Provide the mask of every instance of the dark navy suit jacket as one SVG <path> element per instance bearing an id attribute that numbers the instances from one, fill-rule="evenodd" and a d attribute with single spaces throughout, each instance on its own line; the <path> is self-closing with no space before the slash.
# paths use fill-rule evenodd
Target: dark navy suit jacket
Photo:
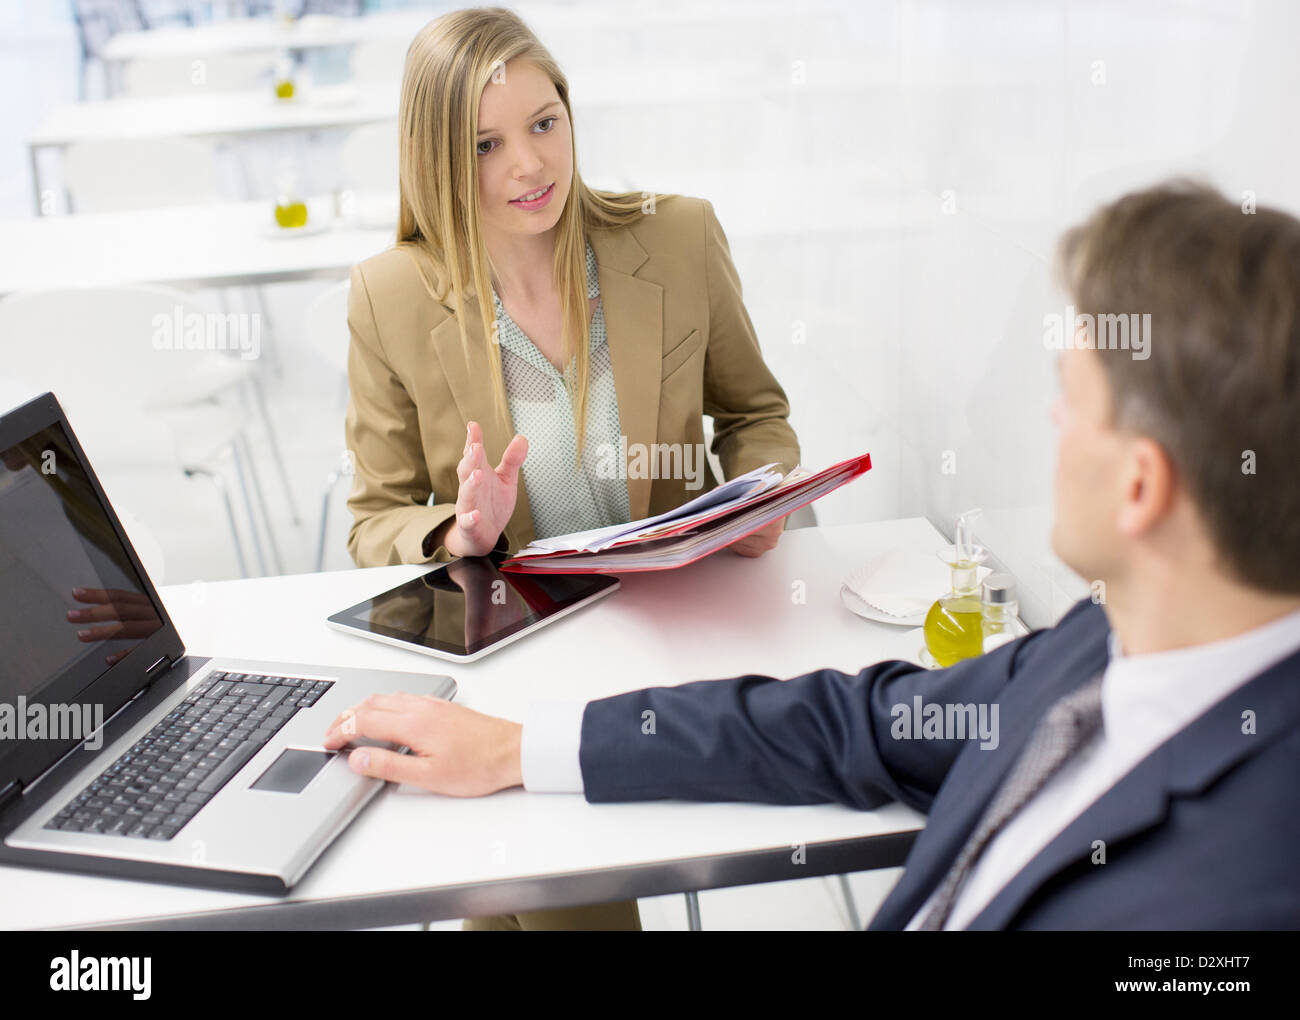
<path id="1" fill-rule="evenodd" d="M 1040 718 L 1051 704 L 1098 673 L 1107 664 L 1109 625 L 1102 608 L 1085 600 L 1071 609 L 1060 623 L 946 670 L 928 671 L 901 661 L 881 662 L 851 676 L 827 669 L 784 681 L 754 675 L 639 691 L 593 702 L 583 712 L 580 758 L 586 797 L 591 803 L 668 798 L 796 804 L 835 802 L 866 810 L 896 799 L 929 814 L 900 879 L 871 922 L 870 929 L 903 929 L 943 877 Z M 1300 928 L 1300 658 L 1299 651 L 1247 682 L 1152 752 L 1032 859 L 972 922 L 974 929 L 1173 929 Z M 999 744 L 982 750 L 979 739 L 894 739 L 892 706 L 923 703 L 998 704 Z M 1105 863 L 1092 863 L 1095 840 L 1105 842 Z M 642 732 L 646 710 L 654 711 L 654 734 Z"/>

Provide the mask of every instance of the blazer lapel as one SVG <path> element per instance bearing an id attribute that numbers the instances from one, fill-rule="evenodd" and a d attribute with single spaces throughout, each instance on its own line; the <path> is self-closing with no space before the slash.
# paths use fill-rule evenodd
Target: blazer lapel
<path id="1" fill-rule="evenodd" d="M 476 292 L 471 283 L 468 289 L 466 324 L 468 351 L 463 347 L 458 324 L 458 303 L 454 295 L 449 290 L 444 303 L 454 312 L 430 331 L 430 340 L 463 421 L 477 421 L 482 429 L 486 457 L 493 467 L 497 465 L 514 434 L 508 417 L 503 422 L 495 407 L 491 378 L 492 369 L 485 346 L 482 326 L 475 297 Z M 505 529 L 512 549 L 522 548 L 535 538 L 535 530 L 522 473 L 519 479 L 515 509 Z"/>
<path id="2" fill-rule="evenodd" d="M 882 905 L 869 926 L 874 929 L 904 928 L 945 876 L 1045 713 L 1056 701 L 1104 669 L 1108 656 L 1104 627 L 1101 638 L 1084 646 L 1066 650 L 1054 675 L 1041 677 L 1035 686 L 1013 684 L 1008 690 L 1009 695 L 1024 693 L 1026 700 L 1015 708 L 1014 718 L 1007 698 L 1000 699 L 1002 742 L 996 757 L 989 761 L 987 752 L 972 746 L 956 760 L 928 814 L 941 821 L 928 823 L 915 842 L 906 861 L 904 874 Z"/>
<path id="3" fill-rule="evenodd" d="M 598 268 L 601 302 L 605 318 L 621 428 L 630 448 L 637 443 L 648 449 L 657 441 L 663 342 L 663 287 L 635 277 L 635 273 L 649 257 L 627 228 L 591 231 L 589 238 Z M 645 518 L 649 512 L 652 478 L 627 478 L 631 520 Z"/>
<path id="4" fill-rule="evenodd" d="M 1195 796 L 1236 764 L 1293 731 L 1300 718 L 1300 690 L 1295 683 L 1300 670 L 1300 653 L 1295 653 L 1240 687 L 1155 750 L 1052 841 L 972 921 L 970 929 L 1002 929 L 1009 925 L 1026 900 L 1045 882 L 1064 868 L 1090 860 L 1094 840 L 1102 840 L 1109 847 L 1160 822 L 1165 817 L 1171 796 Z M 1251 735 L 1243 735 L 1243 711 L 1252 710 L 1258 731 Z"/>

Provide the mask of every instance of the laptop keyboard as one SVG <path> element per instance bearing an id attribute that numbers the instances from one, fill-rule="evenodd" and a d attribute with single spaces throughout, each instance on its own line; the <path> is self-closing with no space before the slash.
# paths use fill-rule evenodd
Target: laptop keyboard
<path id="1" fill-rule="evenodd" d="M 301 709 L 312 706 L 331 687 L 333 682 L 217 671 L 171 711 L 49 821 L 43 828 L 168 841 Z"/>

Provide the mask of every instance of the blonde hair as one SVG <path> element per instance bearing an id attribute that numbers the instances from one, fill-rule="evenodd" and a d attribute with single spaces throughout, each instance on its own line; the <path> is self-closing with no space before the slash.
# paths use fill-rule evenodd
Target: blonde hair
<path id="1" fill-rule="evenodd" d="M 483 90 L 508 61 L 520 57 L 535 64 L 551 79 L 572 125 L 567 79 L 549 52 L 516 14 L 499 6 L 452 11 L 428 23 L 413 39 L 406 56 L 401 91 L 399 122 L 399 207 L 397 245 L 410 251 L 428 291 L 443 302 L 449 290 L 456 295 L 462 346 L 468 359 L 469 341 L 463 309 L 467 281 L 474 285 L 489 360 L 496 411 L 508 427 L 510 420 L 498 344 L 494 342 L 495 318 L 487 252 L 482 241 L 476 151 L 479 103 Z M 587 231 L 636 223 L 644 214 L 641 192 L 614 193 L 593 191 L 579 177 L 575 139 L 572 144 L 573 174 L 570 190 L 557 224 L 553 271 L 561 296 L 562 326 L 579 452 L 585 435 L 588 395 L 588 334 L 586 272 Z M 425 272 L 426 265 L 440 281 L 436 285 Z"/>

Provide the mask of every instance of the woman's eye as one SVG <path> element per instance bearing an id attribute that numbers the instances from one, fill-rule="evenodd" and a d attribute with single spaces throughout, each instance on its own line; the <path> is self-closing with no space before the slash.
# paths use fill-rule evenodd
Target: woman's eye
<path id="1" fill-rule="evenodd" d="M 494 145 L 493 140 L 489 139 L 481 141 L 477 144 L 476 151 L 478 155 L 486 155 L 493 151 Z M 552 130 L 556 117 L 552 116 L 538 121 L 535 127 L 539 127 L 542 125 L 547 125 L 541 133 L 546 133 Z M 489 146 L 486 150 L 483 146 Z"/>

